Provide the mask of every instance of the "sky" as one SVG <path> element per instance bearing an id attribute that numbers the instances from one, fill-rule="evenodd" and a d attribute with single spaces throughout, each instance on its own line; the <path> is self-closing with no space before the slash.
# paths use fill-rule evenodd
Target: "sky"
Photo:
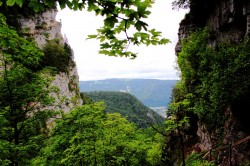
<path id="1" fill-rule="evenodd" d="M 152 12 L 146 22 L 149 24 L 149 29 L 154 28 L 157 30 L 162 32 L 162 36 L 171 40 L 170 44 L 158 46 L 141 46 L 131 48 L 139 53 L 136 59 L 132 60 L 128 58 L 112 57 L 98 54 L 99 48 L 99 41 L 94 39 L 86 40 L 89 34 L 95 34 L 97 29 L 103 25 L 103 17 L 97 16 L 93 13 L 85 11 L 72 11 L 68 9 L 59 10 L 57 16 L 57 20 L 62 22 L 62 34 L 66 36 L 70 45 L 74 52 L 74 60 L 75 60 L 80 81 L 109 79 L 112 78 L 125 78 L 164 79 L 179 79 L 179 71 L 177 70 L 176 57 L 174 50 L 176 44 L 178 40 L 178 33 L 179 23 L 184 17 L 188 10 L 172 10 L 171 4 L 172 0 L 156 0 L 150 11 Z"/>

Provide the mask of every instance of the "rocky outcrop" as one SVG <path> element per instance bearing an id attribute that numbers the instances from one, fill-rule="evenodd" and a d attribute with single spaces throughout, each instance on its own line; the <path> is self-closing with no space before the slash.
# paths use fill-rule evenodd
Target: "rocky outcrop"
<path id="1" fill-rule="evenodd" d="M 63 112 L 67 112 L 69 111 L 73 108 L 82 104 L 82 101 L 80 97 L 79 85 L 78 84 L 79 80 L 76 68 L 75 67 L 71 67 L 68 74 L 62 72 L 56 75 L 54 80 L 52 82 L 52 86 L 58 87 L 59 88 L 59 92 L 53 94 L 56 100 L 52 109 L 61 110 L 65 111 Z"/>
<path id="2" fill-rule="evenodd" d="M 212 32 L 212 36 L 209 45 L 215 46 L 224 42 L 237 43 L 245 38 L 250 36 L 250 0 L 213 0 L 209 1 L 193 0 L 190 6 L 190 12 L 186 15 L 184 20 L 181 21 L 178 34 L 179 40 L 175 48 L 177 56 L 181 49 L 181 41 L 184 39 L 189 39 L 190 34 L 198 28 L 208 27 Z M 215 161 L 217 165 L 226 166 L 232 166 L 249 164 L 250 158 L 250 137 L 249 120 L 245 117 L 248 117 L 246 112 L 249 105 L 247 97 L 243 97 L 238 101 L 228 106 L 224 113 L 225 123 L 220 129 L 216 128 L 209 128 L 206 124 L 199 120 L 197 121 L 198 127 L 196 133 L 199 139 L 195 144 L 189 145 L 193 147 L 187 147 L 185 152 L 188 156 L 197 146 L 199 150 L 204 152 L 208 152 L 205 158 Z"/>
<path id="3" fill-rule="evenodd" d="M 43 13 L 37 14 L 35 16 L 27 18 L 23 18 L 19 20 L 21 27 L 21 34 L 28 38 L 34 39 L 40 48 L 41 48 L 46 44 L 48 40 L 57 39 L 63 45 L 66 41 L 63 37 L 61 33 L 61 26 L 62 26 L 60 22 L 56 21 L 56 17 L 57 11 L 56 9 L 50 9 Z M 79 79 L 75 63 L 74 62 L 74 56 L 72 55 L 71 63 L 68 67 L 67 73 L 63 72 L 60 72 L 56 74 L 52 82 L 52 86 L 56 87 L 60 90 L 56 93 L 51 94 L 55 97 L 55 104 L 49 108 L 56 110 L 62 110 L 66 113 L 74 107 L 82 104 L 82 101 L 80 97 L 79 84 Z M 72 53 L 73 55 L 73 50 Z"/>
<path id="4" fill-rule="evenodd" d="M 33 17 L 27 18 L 23 18 L 19 20 L 19 22 L 21 25 L 21 30 L 24 35 L 28 36 L 33 38 L 40 47 L 46 44 L 46 40 L 56 39 L 60 39 L 61 42 L 64 43 L 64 41 L 63 37 L 61 33 L 61 22 L 56 21 L 56 17 L 57 11 L 56 9 L 50 9 L 52 10 L 48 10 L 43 13 L 39 14 L 37 14 Z"/>
<path id="5" fill-rule="evenodd" d="M 244 5 L 243 12 L 243 13 L 246 18 L 247 23 L 246 30 L 246 36 L 250 36 L 250 3 L 248 3 L 245 7 Z"/>
<path id="6" fill-rule="evenodd" d="M 194 29 L 201 27 L 207 27 L 214 32 L 213 44 L 216 44 L 218 42 L 230 41 L 237 42 L 246 36 L 250 36 L 250 1 L 244 0 L 234 0 L 202 1 L 202 3 L 198 0 L 194 0 L 190 7 L 190 12 L 186 15 L 185 19 L 181 21 L 179 28 L 179 32 L 178 34 L 179 40 L 176 46 L 176 51 L 177 55 L 181 48 L 181 43 L 182 39 L 187 38 L 191 34 Z"/>

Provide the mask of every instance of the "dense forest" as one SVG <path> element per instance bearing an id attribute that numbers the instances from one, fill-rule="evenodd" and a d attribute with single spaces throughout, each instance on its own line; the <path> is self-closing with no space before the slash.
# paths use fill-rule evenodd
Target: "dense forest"
<path id="1" fill-rule="evenodd" d="M 104 102 L 106 105 L 106 112 L 113 113 L 119 113 L 124 117 L 126 117 L 128 121 L 135 123 L 137 127 L 144 128 L 148 127 L 151 125 L 158 124 L 162 127 L 164 120 L 165 119 L 141 103 L 138 99 L 131 95 L 127 93 L 121 92 L 89 92 L 87 93 L 83 93 L 80 95 L 85 95 L 87 96 L 95 102 Z"/>
<path id="2" fill-rule="evenodd" d="M 68 79 L 69 83 L 61 89 L 58 84 L 51 84 L 56 77 L 70 75 L 70 70 L 75 67 L 71 47 L 56 35 L 52 37 L 46 32 L 50 30 L 46 23 L 38 21 L 34 31 L 30 29 L 22 29 L 23 18 L 30 20 L 46 11 L 55 10 L 57 5 L 63 8 L 67 7 L 73 10 L 87 10 L 98 15 L 104 16 L 103 26 L 93 35 L 89 35 L 89 39 L 96 39 L 101 41 L 99 54 L 136 58 L 137 54 L 127 49 L 129 45 L 155 45 L 167 44 L 169 40 L 161 37 L 161 33 L 154 29 L 148 29 L 149 25 L 145 21 L 150 13 L 149 9 L 154 2 L 150 0 L 105 1 L 99 0 L 94 1 L 62 0 L 2 0 L 0 6 L 0 165 L 7 166 L 38 165 L 104 165 L 108 166 L 117 165 L 150 165 L 154 166 L 163 165 L 203 166 L 222 165 L 232 166 L 243 165 L 249 165 L 250 133 L 249 128 L 248 111 L 250 100 L 250 45 L 249 41 L 250 29 L 250 1 L 244 0 L 211 0 L 176 0 L 173 4 L 174 8 L 190 8 L 189 12 L 180 24 L 179 35 L 179 41 L 176 48 L 177 62 L 181 72 L 181 79 L 174 88 L 167 118 L 162 126 L 154 125 L 144 126 L 139 123 L 137 127 L 131 119 L 122 116 L 123 112 L 109 112 L 109 103 L 91 101 L 87 96 L 79 93 L 75 79 Z M 109 93 L 110 97 L 115 96 L 112 100 L 121 105 L 121 111 L 134 106 L 136 111 L 140 111 L 137 100 L 132 104 L 128 102 L 118 102 L 119 98 L 126 101 L 132 99 L 127 94 L 123 94 L 119 97 Z M 61 97 L 59 91 L 71 90 L 76 95 L 72 98 Z M 36 41 L 34 36 L 41 32 L 45 39 L 43 44 Z M 68 105 L 75 105 L 71 110 L 62 110 Z M 136 31 L 131 35 L 127 31 L 131 30 Z M 82 103 L 77 102 L 80 96 Z"/>
<path id="3" fill-rule="evenodd" d="M 41 149 L 38 156 L 27 163 L 35 165 L 156 165 L 161 162 L 160 155 L 163 144 L 162 142 L 163 138 L 161 135 L 157 134 L 151 129 L 139 129 L 132 123 L 118 113 L 104 113 L 105 108 L 102 103 L 91 103 L 70 111 L 70 113 L 62 115 L 62 118 L 56 121 L 56 125 L 50 135 L 47 141 L 46 146 Z"/>

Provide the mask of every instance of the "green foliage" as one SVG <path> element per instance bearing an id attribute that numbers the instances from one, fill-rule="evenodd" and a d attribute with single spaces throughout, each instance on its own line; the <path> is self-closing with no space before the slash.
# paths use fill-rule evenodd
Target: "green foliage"
<path id="1" fill-rule="evenodd" d="M 201 158 L 200 154 L 194 153 L 192 154 L 190 154 L 185 161 L 187 166 L 214 166 L 213 162 L 210 162 Z"/>
<path id="2" fill-rule="evenodd" d="M 0 81 L 0 142 L 1 148 L 0 161 L 0 165 L 29 165 L 31 159 L 37 155 L 39 150 L 43 145 L 44 141 L 47 136 L 48 131 L 46 122 L 54 113 L 48 110 L 43 110 L 44 106 L 52 103 L 54 99 L 49 96 L 50 88 L 49 89 L 50 80 L 50 76 L 44 77 L 46 69 L 42 71 L 37 71 L 44 53 L 33 43 L 23 38 L 18 36 L 17 32 L 7 25 L 5 21 L 5 17 L 0 13 L 0 39 L 1 37 L 0 46 Z"/>
<path id="3" fill-rule="evenodd" d="M 115 165 L 150 165 L 146 157 L 149 156 L 154 156 L 154 152 L 146 153 L 151 149 L 153 145 L 157 144 L 157 141 L 140 131 L 136 130 L 135 126 L 120 115 L 116 113 L 112 114 L 105 114 L 104 111 L 103 103 L 91 103 L 75 109 L 66 114 L 61 117 L 63 118 L 56 121 L 56 125 L 51 134 L 51 136 L 46 147 L 42 149 L 40 156 L 33 160 L 33 165 L 68 165 L 66 166 L 75 165 L 108 165 L 106 166 Z M 162 139 L 158 138 L 156 139 L 160 140 Z"/>
<path id="4" fill-rule="evenodd" d="M 152 110 L 145 106 L 137 99 L 131 95 L 127 93 L 119 92 L 91 92 L 87 93 L 84 93 L 95 102 L 103 101 L 106 105 L 106 112 L 113 113 L 120 113 L 123 117 L 127 117 L 127 118 L 130 122 L 134 122 L 138 127 L 144 128 L 149 127 L 149 124 L 163 124 L 164 118 L 157 114 Z M 150 114 L 150 116 L 147 115 Z"/>
<path id="5" fill-rule="evenodd" d="M 159 164 L 162 139 L 160 136 L 152 137 L 152 132 L 145 133 L 146 130 L 137 130 L 134 124 L 129 122 L 119 114 L 104 114 L 102 104 L 97 103 L 91 104 L 87 104 L 79 108 L 73 110 L 67 114 L 63 114 L 61 119 L 57 121 L 52 133 L 49 133 L 47 121 L 57 113 L 43 108 L 51 105 L 54 100 L 49 94 L 53 92 L 49 85 L 51 80 L 49 67 L 41 71 L 41 66 L 55 67 L 59 71 L 65 72 L 69 66 L 72 53 L 68 45 L 60 45 L 58 41 L 54 40 L 47 43 L 42 51 L 33 43 L 19 36 L 15 29 L 7 25 L 5 17 L 1 14 L 0 17 L 0 61 L 1 65 L 0 80 L 0 165 L 102 165 L 155 165 Z M 55 8 L 57 1 L 62 9 L 67 6 L 74 10 L 80 10 L 85 7 L 88 11 L 92 11 L 105 17 L 103 28 L 98 29 L 98 33 L 90 38 L 98 38 L 101 42 L 101 48 L 100 52 L 112 56 L 118 56 L 135 57 L 136 54 L 127 50 L 130 43 L 135 45 L 142 44 L 148 45 L 165 44 L 170 41 L 160 38 L 161 33 L 154 30 L 147 30 L 148 25 L 142 20 L 150 14 L 148 10 L 151 6 L 153 2 L 149 0 L 142 1 L 138 0 L 134 1 L 115 1 L 111 0 L 105 1 L 51 0 L 4 0 L 0 2 L 0 9 L 8 18 L 8 24 L 14 25 L 19 32 L 18 18 L 32 15 L 36 12 L 41 12 L 48 9 Z M 122 39 L 120 32 L 125 32 Z M 131 35 L 134 29 L 138 30 Z M 42 26 L 38 27 L 38 29 L 45 28 Z M 153 150 L 152 145 L 156 146 Z"/>
<path id="6" fill-rule="evenodd" d="M 55 39 L 54 40 L 50 40 L 45 44 L 43 48 L 44 54 L 43 63 L 42 61 L 42 66 L 54 67 L 56 68 L 58 72 L 63 72 L 67 73 L 70 66 L 73 62 L 72 61 L 72 54 L 70 46 L 66 43 L 64 45 L 59 42 L 59 40 Z"/>
<path id="7" fill-rule="evenodd" d="M 34 10 L 36 12 L 43 11 L 49 7 L 55 7 L 56 3 L 56 1 L 54 1 L 46 0 L 41 2 L 41 1 L 25 0 L 4 0 L 0 3 L 0 7 L 1 6 L 6 4 L 8 6 L 15 6 L 13 7 L 17 6 L 21 8 L 25 8 L 25 7 L 29 10 Z M 26 10 L 25 12 L 27 12 Z M 32 9 L 29 9 L 30 8 Z"/>
<path id="8" fill-rule="evenodd" d="M 155 140 L 151 143 L 151 147 L 147 152 L 147 161 L 152 165 L 161 165 L 164 163 L 161 163 L 162 157 L 162 150 L 164 143 L 164 138 L 161 134 L 157 133 L 153 138 Z"/>
<path id="9" fill-rule="evenodd" d="M 148 24 L 144 20 L 150 15 L 149 7 L 150 9 L 154 1 L 148 0 L 143 1 L 139 0 L 128 1 L 100 0 L 95 1 L 93 0 L 84 1 L 76 0 L 71 1 L 69 0 L 44 0 L 46 1 L 30 0 L 26 1 L 20 0 L 6 0 L 1 5 L 7 5 L 8 8 L 12 8 L 16 9 L 18 7 L 28 10 L 28 11 L 33 9 L 36 13 L 37 12 L 43 11 L 49 8 L 54 8 L 57 1 L 62 9 L 66 7 L 66 6 L 73 10 L 81 10 L 85 9 L 90 12 L 95 12 L 96 15 L 104 16 L 104 24 L 101 28 L 97 30 L 97 34 L 91 35 L 88 36 L 88 39 L 96 39 L 101 42 L 100 47 L 99 53 L 111 56 L 123 56 L 133 58 L 137 57 L 137 53 L 131 52 L 128 48 L 130 44 L 137 45 L 159 45 L 166 44 L 170 41 L 165 38 L 161 38 L 161 32 L 157 31 L 154 29 L 148 30 Z M 18 13 L 22 15 L 22 12 Z M 42 28 L 41 26 L 36 28 Z"/>
<path id="10" fill-rule="evenodd" d="M 192 101 L 194 97 L 192 93 L 187 93 L 187 92 L 183 83 L 181 82 L 178 82 L 173 90 L 174 101 L 169 105 L 169 112 L 167 113 L 178 113 L 175 111 L 179 110 L 192 111 Z"/>
<path id="11" fill-rule="evenodd" d="M 250 66 L 249 51 L 250 53 L 249 44 L 249 40 L 247 39 L 238 44 L 234 43 L 223 43 L 214 48 L 208 45 L 209 39 L 210 37 L 209 32 L 206 28 L 205 30 L 199 30 L 191 35 L 189 41 L 182 41 L 182 50 L 178 56 L 178 63 L 181 70 L 181 75 L 182 79 L 181 84 L 183 88 L 183 94 L 176 94 L 177 104 L 183 104 L 183 102 L 187 103 L 188 108 L 184 109 L 193 111 L 202 119 L 210 123 L 215 124 L 222 122 L 221 115 L 228 105 L 232 104 L 236 100 L 249 94 L 250 80 L 249 76 Z"/>
<path id="12" fill-rule="evenodd" d="M 199 77 L 200 76 L 198 72 L 209 72 L 206 70 L 209 66 L 209 59 L 211 59 L 207 57 L 213 55 L 213 51 L 209 46 L 208 48 L 207 44 L 209 37 L 209 33 L 207 29 L 203 30 L 205 31 L 199 30 L 191 35 L 189 40 L 184 39 L 182 42 L 182 50 L 178 55 L 178 64 L 181 70 L 182 81 L 186 84 L 185 85 L 189 91 L 193 89 L 193 85 L 197 84 Z"/>
<path id="13" fill-rule="evenodd" d="M 179 120 L 179 119 L 176 118 L 178 117 L 174 117 L 166 119 L 165 123 L 166 129 L 166 133 L 172 133 L 170 132 L 177 130 L 175 129 L 181 128 L 183 129 L 188 122 L 189 122 L 188 117 L 185 117 Z"/>
<path id="14" fill-rule="evenodd" d="M 83 102 L 83 105 L 88 104 L 89 104 L 93 103 L 92 99 L 91 99 L 86 95 L 84 93 L 80 93 L 80 96 Z"/>
<path id="15" fill-rule="evenodd" d="M 12 60 L 16 62 L 20 63 L 25 67 L 33 69 L 37 68 L 39 65 L 43 56 L 43 54 L 34 42 L 30 42 L 18 36 L 17 32 L 11 27 L 8 26 L 6 22 L 6 18 L 0 13 L 0 23 L 1 27 L 0 31 L 1 39 L 0 44 L 1 52 L 1 56 L 4 56 L 5 61 L 9 61 L 8 62 Z M 1 59 L 1 63 L 3 63 L 3 59 Z"/>

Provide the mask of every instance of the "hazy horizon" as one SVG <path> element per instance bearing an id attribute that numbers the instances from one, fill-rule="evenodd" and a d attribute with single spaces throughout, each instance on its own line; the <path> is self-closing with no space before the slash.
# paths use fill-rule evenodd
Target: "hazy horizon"
<path id="1" fill-rule="evenodd" d="M 119 80 L 180 80 L 180 77 L 179 79 L 175 78 L 171 79 L 167 78 L 166 79 L 160 78 L 103 78 L 105 79 L 101 79 L 87 80 L 78 80 L 80 81 L 84 81 L 82 82 L 89 81 L 96 81 L 111 80 L 116 80 L 114 79 Z"/>

